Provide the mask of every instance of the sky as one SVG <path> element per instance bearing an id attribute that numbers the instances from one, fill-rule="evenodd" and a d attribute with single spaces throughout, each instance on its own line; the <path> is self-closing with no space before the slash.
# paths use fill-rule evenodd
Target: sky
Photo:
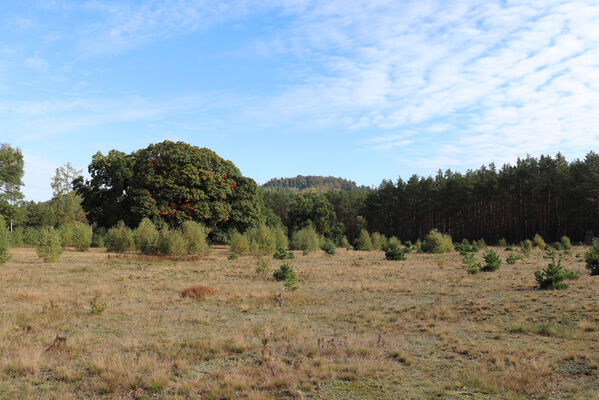
<path id="1" fill-rule="evenodd" d="M 305 175 L 331 175 L 351 179 L 362 185 L 376 186 L 384 179 L 434 174 L 438 169 L 465 171 L 492 162 L 499 166 L 523 156 L 563 153 L 569 161 L 581 157 L 599 145 L 599 1 L 546 0 L 514 1 L 298 0 L 144 1 L 24 0 L 3 3 L 0 15 L 0 142 L 22 149 L 25 161 L 24 192 L 28 200 L 42 201 L 51 198 L 50 181 L 57 167 L 68 162 L 85 172 L 93 154 L 113 149 L 130 152 L 167 139 L 209 148 L 237 165 L 243 174 L 263 183 L 274 177 Z"/>

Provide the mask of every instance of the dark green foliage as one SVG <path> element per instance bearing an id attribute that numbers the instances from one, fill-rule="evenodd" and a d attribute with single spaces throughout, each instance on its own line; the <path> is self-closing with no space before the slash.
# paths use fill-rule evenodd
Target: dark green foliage
<path id="1" fill-rule="evenodd" d="M 37 252 L 38 256 L 46 262 L 56 262 L 62 254 L 63 250 L 61 243 L 61 239 L 60 235 L 58 231 L 51 227 L 43 227 L 40 231 L 40 235 L 39 240 L 37 244 Z"/>
<path id="2" fill-rule="evenodd" d="M 234 230 L 244 231 L 261 220 L 256 183 L 251 179 L 242 176 L 234 164 L 221 158 L 209 149 L 194 146 L 181 142 L 165 141 L 128 154 L 113 150 L 106 155 L 99 153 L 95 154 L 88 169 L 92 179 L 85 181 L 81 178 L 75 181 L 74 185 L 82 200 L 82 207 L 86 211 L 89 220 L 99 226 L 111 227 L 119 220 L 123 220 L 130 226 L 136 226 L 146 216 L 154 221 L 163 220 L 172 227 L 181 227 L 185 221 L 194 220 L 212 229 L 211 235 Z"/>
<path id="3" fill-rule="evenodd" d="M 564 250 L 563 246 L 562 246 L 561 242 L 554 242 L 551 246 L 556 250 L 560 251 Z"/>
<path id="4" fill-rule="evenodd" d="M 237 260 L 239 258 L 238 254 L 233 252 L 234 253 L 231 253 L 228 257 L 229 260 Z"/>
<path id="5" fill-rule="evenodd" d="M 295 257 L 294 253 L 292 251 L 288 251 L 287 254 L 287 259 L 294 259 Z"/>
<path id="6" fill-rule="evenodd" d="M 329 239 L 336 240 L 340 239 L 343 235 L 344 227 L 337 222 L 336 214 L 332 205 L 325 196 L 315 193 L 307 193 L 295 197 L 289 207 L 288 215 L 289 227 L 291 231 L 296 231 L 310 227 L 314 228 L 318 235 L 322 235 Z"/>
<path id="7" fill-rule="evenodd" d="M 462 263 L 462 267 L 466 269 L 469 274 L 476 274 L 481 270 L 481 266 L 479 262 L 478 264 L 476 261 L 473 253 L 466 253 L 463 258 Z"/>
<path id="8" fill-rule="evenodd" d="M 294 271 L 293 267 L 287 264 L 281 264 L 279 269 L 274 272 L 273 275 L 274 279 L 278 281 L 291 281 L 295 282 L 296 280 L 296 275 Z"/>
<path id="9" fill-rule="evenodd" d="M 435 229 L 433 229 L 426 236 L 421 244 L 421 248 L 423 252 L 437 254 L 451 251 L 453 248 L 453 243 L 450 235 L 441 233 Z"/>
<path id="10" fill-rule="evenodd" d="M 14 247 L 20 247 L 24 245 L 24 237 L 23 239 L 24 231 L 24 227 L 22 226 L 18 226 L 13 229 L 13 231 L 10 236 L 11 236 L 11 246 Z"/>
<path id="11" fill-rule="evenodd" d="M 385 251 L 385 258 L 388 260 L 398 260 L 396 261 L 406 260 L 405 254 L 409 251 L 405 248 L 402 248 L 399 241 L 392 241 L 390 240 L 383 250 Z"/>
<path id="12" fill-rule="evenodd" d="M 474 251 L 473 247 L 467 239 L 464 239 L 459 243 L 454 244 L 454 246 L 455 250 L 459 252 L 460 254 L 464 255 L 467 253 L 473 252 Z"/>
<path id="13" fill-rule="evenodd" d="M 11 225 L 11 221 L 16 224 L 24 220 L 25 216 L 24 210 L 18 205 L 20 201 L 24 197 L 20 190 L 23 184 L 22 179 L 24 175 L 24 161 L 22 153 L 20 149 L 14 148 L 7 144 L 0 144 L 0 216 L 4 217 L 8 225 Z"/>
<path id="14" fill-rule="evenodd" d="M 186 242 L 182 232 L 179 230 L 164 229 L 159 232 L 158 241 L 158 253 L 165 255 L 181 255 L 186 253 Z"/>
<path id="15" fill-rule="evenodd" d="M 320 247 L 325 253 L 331 255 L 335 255 L 336 249 L 335 244 L 330 241 L 325 241 Z"/>
<path id="16" fill-rule="evenodd" d="M 591 275 L 599 275 L 599 238 L 594 238 L 591 246 L 585 254 L 585 258 L 586 268 L 590 271 Z"/>
<path id="17" fill-rule="evenodd" d="M 102 227 L 95 230 L 92 235 L 92 240 L 91 247 L 104 247 L 105 243 L 106 231 L 106 229 Z"/>
<path id="18" fill-rule="evenodd" d="M 273 258 L 283 260 L 287 258 L 287 252 L 284 248 L 280 247 L 275 251 L 274 255 L 273 253 Z"/>
<path id="19" fill-rule="evenodd" d="M 10 233 L 2 216 L 0 216 L 0 264 L 7 262 L 10 258 L 9 252 L 11 245 L 11 240 Z"/>
<path id="20" fill-rule="evenodd" d="M 119 221 L 116 226 L 109 229 L 106 235 L 105 240 L 105 244 L 107 251 L 111 252 L 115 252 L 122 253 L 129 250 L 133 249 L 135 244 L 133 234 L 133 232 L 125 225 L 123 221 Z"/>
<path id="21" fill-rule="evenodd" d="M 338 177 L 312 176 L 305 176 L 299 175 L 293 178 L 273 178 L 262 185 L 263 188 L 274 189 L 280 189 L 300 191 L 308 189 L 315 189 L 322 192 L 333 190 L 340 191 L 367 190 L 369 188 L 364 186 L 358 187 L 356 183 L 352 181 Z"/>
<path id="22" fill-rule="evenodd" d="M 483 240 L 482 238 L 477 241 L 474 241 L 473 243 L 476 247 L 479 250 L 475 250 L 475 251 L 487 249 L 487 245 L 484 239 Z"/>
<path id="23" fill-rule="evenodd" d="M 485 252 L 483 256 L 485 262 L 486 263 L 482 266 L 481 271 L 490 272 L 497 271 L 500 267 L 501 261 L 497 253 L 492 250 L 488 250 L 490 251 Z"/>
<path id="24" fill-rule="evenodd" d="M 507 247 L 507 242 L 505 238 L 502 238 L 497 242 L 497 246 L 502 247 Z"/>
<path id="25" fill-rule="evenodd" d="M 23 231 L 23 243 L 28 246 L 36 246 L 39 241 L 41 232 L 40 228 L 30 227 L 26 227 Z"/>
<path id="26" fill-rule="evenodd" d="M 535 278 L 541 289 L 565 289 L 569 286 L 563 281 L 568 280 L 578 279 L 578 275 L 561 267 L 561 257 L 555 263 L 555 256 L 553 256 L 551 261 L 545 270 L 541 271 L 535 271 Z"/>

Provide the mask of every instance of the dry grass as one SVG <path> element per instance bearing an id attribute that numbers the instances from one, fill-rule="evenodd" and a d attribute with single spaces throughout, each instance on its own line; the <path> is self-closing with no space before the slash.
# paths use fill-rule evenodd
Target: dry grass
<path id="1" fill-rule="evenodd" d="M 264 272 L 256 273 L 256 259 L 248 256 L 229 261 L 227 248 L 218 248 L 208 257 L 177 260 L 130 255 L 114 257 L 95 249 L 83 254 L 67 250 L 57 264 L 40 263 L 33 249 L 12 249 L 12 261 L 0 267 L 0 399 L 41 399 L 313 399 L 452 399 L 599 398 L 599 277 L 590 277 L 579 260 L 569 255 L 562 264 L 582 276 L 565 291 L 543 292 L 536 289 L 533 272 L 547 265 L 540 252 L 490 274 L 467 275 L 456 252 L 441 256 L 409 254 L 407 262 L 386 261 L 382 252 L 357 252 L 340 250 L 331 258 L 318 251 L 289 261 L 303 282 L 296 291 L 283 290 L 284 306 L 275 300 L 284 285 L 271 277 L 279 262 L 265 258 Z M 97 296 L 107 305 L 104 313 L 89 313 L 89 301 Z M 503 260 L 508 253 L 497 250 Z M 198 281 L 205 286 L 189 286 Z"/>

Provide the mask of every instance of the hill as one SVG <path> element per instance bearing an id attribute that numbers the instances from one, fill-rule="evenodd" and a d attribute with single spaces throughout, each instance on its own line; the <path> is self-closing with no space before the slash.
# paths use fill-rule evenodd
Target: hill
<path id="1" fill-rule="evenodd" d="M 334 177 L 330 176 L 326 177 L 322 176 L 305 176 L 299 175 L 292 178 L 274 178 L 263 184 L 261 187 L 268 189 L 279 189 L 293 191 L 304 191 L 313 189 L 319 192 L 324 192 L 332 190 L 350 191 L 357 190 L 369 190 L 369 187 L 365 186 L 359 186 L 353 181 L 338 177 Z"/>

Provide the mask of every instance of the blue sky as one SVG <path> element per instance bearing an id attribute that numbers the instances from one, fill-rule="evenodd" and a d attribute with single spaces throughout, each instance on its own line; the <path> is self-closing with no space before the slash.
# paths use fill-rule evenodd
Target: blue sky
<path id="1" fill-rule="evenodd" d="M 26 164 L 24 192 L 28 199 L 43 200 L 51 197 L 50 181 L 56 167 L 68 162 L 85 170 L 95 152 L 113 149 L 129 152 L 166 139 L 182 140 L 201 147 L 207 147 L 235 163 L 245 174 L 262 183 L 273 177 L 315 174 L 341 176 L 365 185 L 378 185 L 382 179 L 432 174 L 439 168 L 464 170 L 490 163 L 513 162 L 518 156 L 563 153 L 571 161 L 599 148 L 599 4 L 595 1 L 384 1 L 235 0 L 211 1 L 98 1 L 27 0 L 5 3 L 0 18 L 0 141 L 21 148 Z"/>

